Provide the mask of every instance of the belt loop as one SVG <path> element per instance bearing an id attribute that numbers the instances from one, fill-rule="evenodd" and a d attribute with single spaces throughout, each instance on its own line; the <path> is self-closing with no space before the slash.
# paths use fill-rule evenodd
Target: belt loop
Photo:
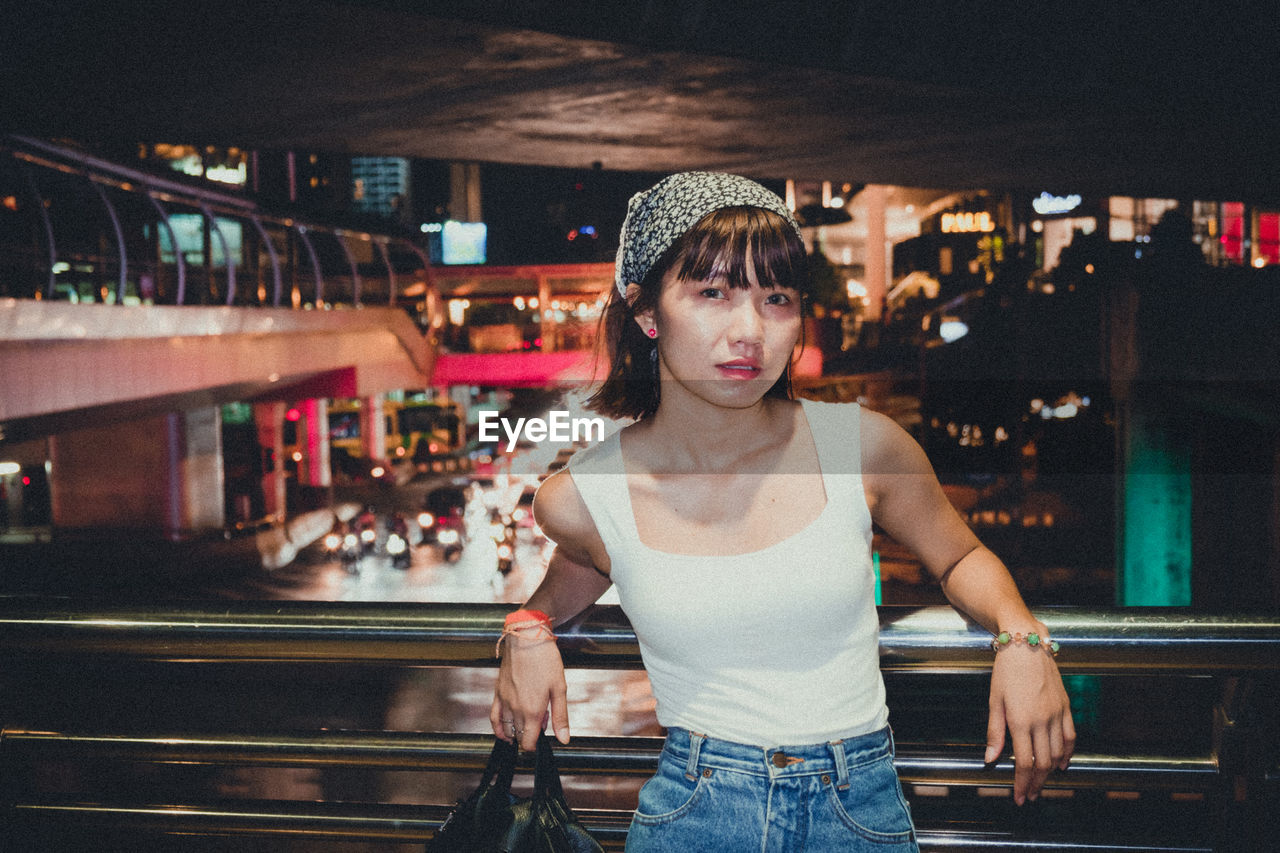
<path id="1" fill-rule="evenodd" d="M 837 740 L 829 744 L 835 762 L 837 775 L 837 790 L 848 790 L 850 786 L 850 780 L 847 759 L 845 753 L 843 740 Z"/>
<path id="2" fill-rule="evenodd" d="M 697 779 L 697 768 L 701 747 L 706 737 L 693 731 L 689 732 L 690 740 L 690 746 L 689 755 L 685 771 L 685 775 L 688 780 L 692 781 Z"/>

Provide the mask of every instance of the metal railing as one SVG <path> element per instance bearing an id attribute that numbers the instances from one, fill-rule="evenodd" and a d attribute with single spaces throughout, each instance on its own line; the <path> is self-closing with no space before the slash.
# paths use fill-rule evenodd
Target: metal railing
<path id="1" fill-rule="evenodd" d="M 172 180 L 47 141 L 14 135 L 0 143 L 0 151 L 15 161 L 22 176 L 23 198 L 37 215 L 44 283 L 35 296 L 47 299 L 59 298 L 58 274 L 75 266 L 93 267 L 104 281 L 107 265 L 114 265 L 115 287 L 103 289 L 119 305 L 142 290 L 136 274 L 140 268 L 158 275 L 160 270 L 172 266 L 174 285 L 163 295 L 165 304 L 191 304 L 190 267 L 172 218 L 178 209 L 199 218 L 206 243 L 201 253 L 208 277 L 221 269 L 221 300 L 225 305 L 324 306 L 333 289 L 325 287 L 328 277 L 349 283 L 341 296 L 355 306 L 367 301 L 367 282 L 351 246 L 367 245 L 368 269 L 380 262 L 386 282 L 386 304 L 396 305 L 403 296 L 404 272 L 398 277 L 391 250 L 396 249 L 430 277 L 431 265 L 424 249 L 404 237 L 326 225 L 264 212 L 251 198 Z M 75 259 L 64 249 L 64 237 L 51 219 L 49 183 L 68 178 L 90 188 L 108 227 L 100 241 L 111 253 Z M 334 243 L 332 264 L 340 265 L 340 271 L 325 271 L 317 247 L 317 237 Z M 246 296 L 241 275 L 247 269 L 262 279 L 259 298 Z M 94 205 L 88 199 L 76 198 L 68 203 L 84 217 Z M 225 230 L 233 222 L 242 227 L 243 239 L 237 247 Z M 303 297 L 299 281 L 310 279 L 310 300 Z M 160 235 L 167 237 L 170 259 L 166 259 Z M 12 201 L 20 211 L 24 206 L 16 195 Z M 286 294 L 286 279 L 293 283 L 292 294 Z"/>
<path id="2" fill-rule="evenodd" d="M 1201 721 L 1213 746 L 1205 752 L 1080 751 L 1067 772 L 1051 776 L 1046 789 L 1099 794 L 1099 815 L 1115 806 L 1107 792 L 1141 793 L 1174 810 L 1200 809 L 1208 822 L 1203 836 L 1189 839 L 1134 837 L 1107 826 L 1015 825 L 953 820 L 956 807 L 916 810 L 921 844 L 925 849 L 999 849 L 1180 850 L 1249 849 L 1249 822 L 1276 805 L 1278 720 L 1266 703 L 1280 671 L 1280 615 L 1203 615 L 1181 611 L 1056 608 L 1036 612 L 1065 647 L 1058 663 L 1065 674 L 1213 678 L 1222 691 L 1212 718 Z M 475 772 L 483 767 L 493 738 L 477 734 L 358 731 L 274 732 L 108 731 L 88 724 L 74 731 L 6 726 L 0 741 L 0 778 L 7 779 L 4 806 L 13 835 L 41 826 L 112 828 L 134 831 L 417 842 L 429 837 L 448 812 L 448 805 L 288 801 L 98 802 L 33 794 L 18 781 L 25 768 L 52 761 Z M 182 666 L 271 664 L 490 667 L 507 605 L 344 604 L 272 601 L 149 607 L 0 599 L 0 653 L 8 661 L 130 661 Z M 982 673 L 990 668 L 989 635 L 945 607 L 882 607 L 880 611 L 882 669 L 908 677 Z M 971 744 L 900 741 L 895 765 L 904 784 L 988 790 L 1012 785 L 1013 765 L 1007 757 L 988 767 Z M 635 637 L 618 607 L 597 607 L 559 636 L 568 667 L 637 669 L 641 664 Z M 564 774 L 642 776 L 653 772 L 662 740 L 653 737 L 578 737 L 556 752 Z M 623 844 L 629 813 L 619 810 L 583 809 L 580 815 L 609 848 Z M 1160 792 L 1178 797 L 1170 805 Z"/>

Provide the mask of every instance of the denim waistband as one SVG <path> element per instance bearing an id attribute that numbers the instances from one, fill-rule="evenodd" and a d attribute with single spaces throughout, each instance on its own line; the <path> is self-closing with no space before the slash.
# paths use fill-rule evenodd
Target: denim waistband
<path id="1" fill-rule="evenodd" d="M 763 747 L 716 739 L 675 727 L 669 729 L 663 751 L 664 757 L 684 765 L 687 776 L 694 777 L 703 769 L 719 769 L 770 777 L 799 776 L 819 774 L 836 774 L 842 788 L 846 784 L 848 771 L 860 765 L 893 756 L 895 748 L 891 729 L 887 726 L 879 731 L 827 743 L 793 746 Z"/>

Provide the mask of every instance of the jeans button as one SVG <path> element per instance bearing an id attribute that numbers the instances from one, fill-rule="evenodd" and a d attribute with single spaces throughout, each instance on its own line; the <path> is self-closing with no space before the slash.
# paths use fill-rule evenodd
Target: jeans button
<path id="1" fill-rule="evenodd" d="M 788 762 L 788 756 L 783 752 L 778 750 L 773 756 L 771 760 L 773 765 L 777 768 L 781 769 L 787 766 Z"/>

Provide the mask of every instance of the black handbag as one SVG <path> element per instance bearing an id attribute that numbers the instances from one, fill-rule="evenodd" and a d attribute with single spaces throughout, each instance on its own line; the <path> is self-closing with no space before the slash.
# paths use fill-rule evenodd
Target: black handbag
<path id="1" fill-rule="evenodd" d="M 516 767 L 518 750 L 515 744 L 497 739 L 478 787 L 469 797 L 458 804 L 426 846 L 427 853 L 603 853 L 601 846 L 583 827 L 565 801 L 549 738 L 544 733 L 539 739 L 536 753 L 534 791 L 532 797 L 518 798 L 509 791 Z"/>

